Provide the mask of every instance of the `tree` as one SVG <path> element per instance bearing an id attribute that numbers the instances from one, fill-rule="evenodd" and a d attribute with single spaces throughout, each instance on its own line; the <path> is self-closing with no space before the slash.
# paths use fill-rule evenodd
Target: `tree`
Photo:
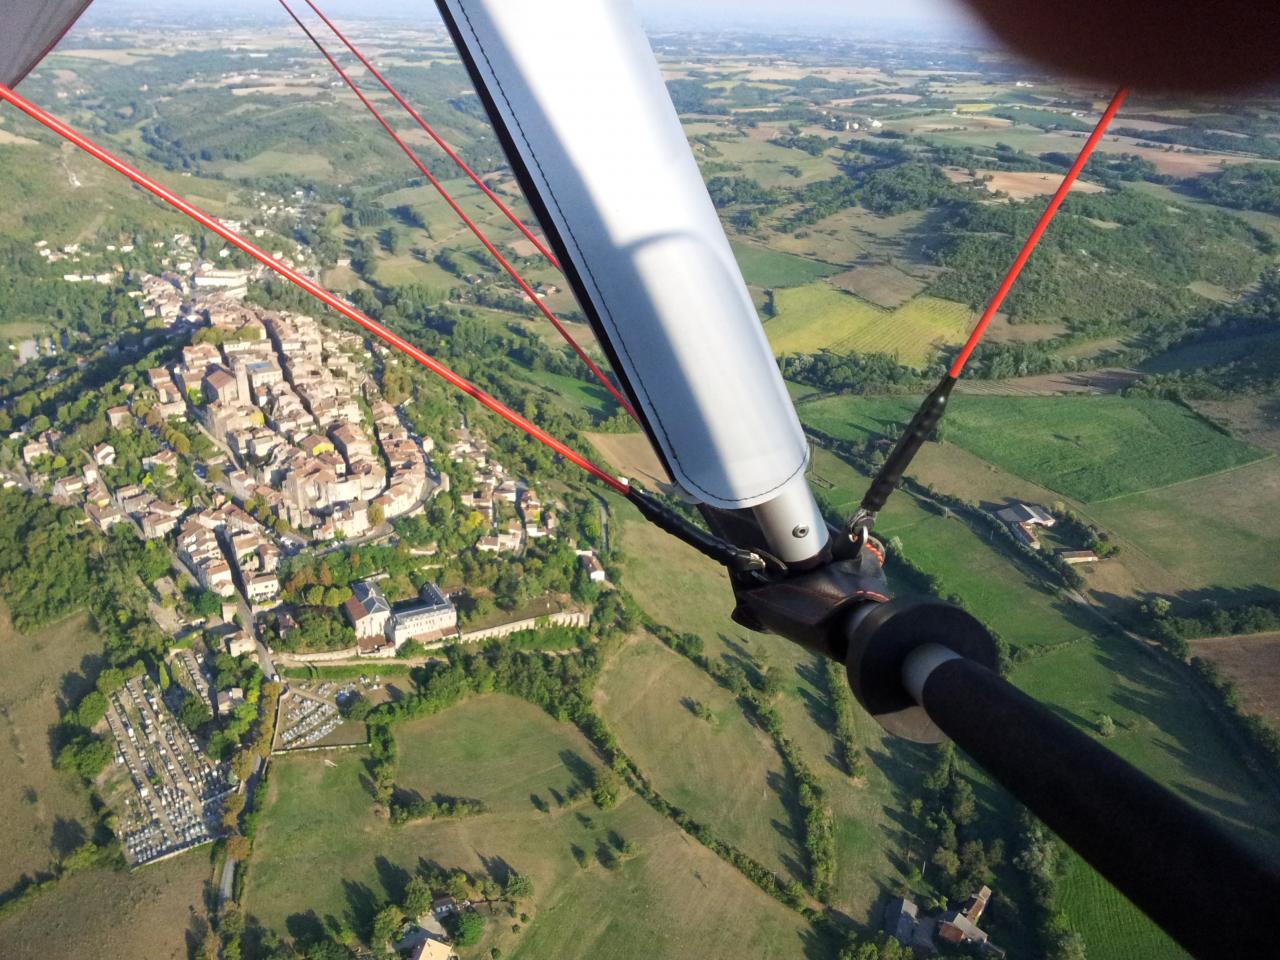
<path id="1" fill-rule="evenodd" d="M 247 837 L 239 834 L 233 834 L 226 839 L 225 848 L 228 857 L 235 860 L 247 860 L 251 853 L 251 843 Z"/>
<path id="2" fill-rule="evenodd" d="M 375 502 L 368 508 L 368 519 L 370 524 L 374 527 L 380 527 L 385 521 L 385 510 L 383 505 Z"/>
<path id="3" fill-rule="evenodd" d="M 1047 960 L 1086 960 L 1086 954 L 1084 941 L 1076 931 L 1068 929 L 1062 929 L 1055 932 L 1053 936 L 1046 954 Z"/>
<path id="4" fill-rule="evenodd" d="M 448 894 L 458 900 L 466 899 L 469 891 L 469 883 L 468 878 L 465 872 L 460 870 L 452 872 L 448 879 L 447 888 Z"/>
<path id="5" fill-rule="evenodd" d="M 253 766 L 253 756 L 252 752 L 245 750 L 239 750 L 233 757 L 231 763 L 231 769 L 237 779 L 242 781 L 247 780 L 252 772 Z"/>
<path id="6" fill-rule="evenodd" d="M 430 885 L 421 876 L 413 876 L 406 886 L 402 907 L 405 914 L 409 917 L 415 919 L 427 913 L 430 909 L 433 898 Z"/>
<path id="7" fill-rule="evenodd" d="M 1099 736 L 1105 739 L 1109 739 L 1115 735 L 1116 731 L 1116 724 L 1113 718 L 1107 714 L 1102 714 L 1099 718 L 1097 728 Z"/>
<path id="8" fill-rule="evenodd" d="M 245 800 L 242 793 L 233 793 L 226 798 L 223 805 L 221 819 L 223 827 L 228 830 L 234 830 L 238 824 L 239 818 L 245 807 Z"/>
<path id="9" fill-rule="evenodd" d="M 200 697 L 189 694 L 178 711 L 178 719 L 187 729 L 194 732 L 213 718 L 209 708 Z"/>
<path id="10" fill-rule="evenodd" d="M 593 769 L 592 782 L 592 800 L 601 810 L 608 809 L 616 804 L 621 790 L 621 782 L 619 777 L 612 769 L 604 767 L 597 767 Z"/>
<path id="11" fill-rule="evenodd" d="M 192 607 L 197 614 L 206 618 L 210 618 L 220 615 L 222 604 L 222 598 L 212 591 L 201 590 L 193 600 Z"/>
<path id="12" fill-rule="evenodd" d="M 509 900 L 516 902 L 531 897 L 533 893 L 533 885 L 531 879 L 528 875 L 514 872 L 508 876 L 504 888 L 504 896 Z"/>
<path id="13" fill-rule="evenodd" d="M 457 934 L 455 938 L 455 945 L 461 947 L 472 946 L 480 940 L 484 931 L 485 922 L 482 916 L 472 911 L 463 915 L 459 921 Z"/>
<path id="14" fill-rule="evenodd" d="M 76 712 L 77 722 L 86 729 L 90 729 L 98 723 L 106 715 L 107 703 L 106 697 L 100 692 L 96 690 L 92 690 L 82 698 Z"/>
<path id="15" fill-rule="evenodd" d="M 400 928 L 404 921 L 404 915 L 400 907 L 391 903 L 379 911 L 374 917 L 372 942 L 375 947 L 381 946 L 385 949 L 389 949 L 391 943 L 398 933 Z"/>

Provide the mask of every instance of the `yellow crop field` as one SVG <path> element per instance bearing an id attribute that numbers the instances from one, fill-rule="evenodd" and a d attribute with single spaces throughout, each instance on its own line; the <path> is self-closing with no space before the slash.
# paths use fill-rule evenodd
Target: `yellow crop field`
<path id="1" fill-rule="evenodd" d="M 895 310 L 880 309 L 821 282 L 796 288 L 775 290 L 776 316 L 764 325 L 775 354 L 809 353 L 825 350 L 843 353 L 876 352 L 895 356 L 901 363 L 917 367 L 925 366 L 939 346 L 960 342 L 966 334 L 972 321 L 972 312 L 966 305 L 927 296 L 915 297 Z"/>

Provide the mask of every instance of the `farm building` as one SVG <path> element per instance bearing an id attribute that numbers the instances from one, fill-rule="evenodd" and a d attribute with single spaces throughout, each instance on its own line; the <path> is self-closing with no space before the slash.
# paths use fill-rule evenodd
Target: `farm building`
<path id="1" fill-rule="evenodd" d="M 604 582 L 606 579 L 606 573 L 599 559 L 594 553 L 586 552 L 579 555 L 579 561 L 582 568 L 591 582 Z"/>
<path id="2" fill-rule="evenodd" d="M 1019 502 L 998 512 L 996 517 L 1011 525 L 1025 524 L 1031 526 L 1038 526 L 1053 527 L 1057 521 L 1052 515 L 1037 506 Z"/>
<path id="3" fill-rule="evenodd" d="M 997 512 L 996 517 L 1008 525 L 1016 537 L 1036 551 L 1042 547 L 1035 526 L 1053 527 L 1057 521 L 1051 514 L 1034 505 L 1018 502 Z"/>
<path id="4" fill-rule="evenodd" d="M 1100 558 L 1091 550 L 1064 550 L 1058 554 L 1066 563 L 1074 565 L 1078 564 L 1098 562 Z"/>
<path id="5" fill-rule="evenodd" d="M 963 911 L 950 910 L 936 917 L 920 916 L 917 904 L 903 898 L 895 898 L 886 905 L 883 918 L 884 931 L 904 946 L 914 948 L 917 954 L 933 955 L 938 952 L 934 937 L 953 945 L 978 944 L 984 953 L 1001 958 L 1005 957 L 1005 951 L 991 942 L 986 932 L 978 928 L 977 924 L 989 901 L 992 891 L 984 885 L 979 891 L 969 898 Z"/>

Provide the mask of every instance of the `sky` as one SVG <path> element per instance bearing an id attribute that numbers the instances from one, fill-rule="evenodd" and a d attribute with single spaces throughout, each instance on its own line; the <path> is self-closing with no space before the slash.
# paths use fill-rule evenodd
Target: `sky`
<path id="1" fill-rule="evenodd" d="M 929 37 L 944 35 L 973 35 L 978 31 L 959 0 L 855 0 L 634 0 L 647 27 L 654 29 L 786 30 L 795 33 L 847 31 L 851 39 L 861 34 L 912 33 Z M 439 22 L 433 0 L 326 0 L 320 4 L 327 14 L 348 19 L 375 17 Z M 95 0 L 87 22 L 108 22 L 118 14 L 171 13 L 188 19 L 193 11 L 192 0 Z M 220 0 L 212 5 L 193 7 L 209 11 L 210 16 L 245 18 L 269 18 L 279 12 L 275 0 Z"/>

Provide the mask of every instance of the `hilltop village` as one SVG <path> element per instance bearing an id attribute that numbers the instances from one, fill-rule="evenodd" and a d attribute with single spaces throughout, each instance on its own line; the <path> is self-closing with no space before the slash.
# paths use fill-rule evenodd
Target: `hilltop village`
<path id="1" fill-rule="evenodd" d="M 154 582 L 150 616 L 172 643 L 161 678 L 133 675 L 107 691 L 101 724 L 112 745 L 103 793 L 118 813 L 121 841 L 130 864 L 154 862 L 227 835 L 244 805 L 255 772 L 268 753 L 354 743 L 364 726 L 349 717 L 357 700 L 362 714 L 387 696 L 373 663 L 350 684 L 289 682 L 281 670 L 400 658 L 419 663 L 447 644 L 477 642 L 543 626 L 584 627 L 591 609 L 562 595 L 543 596 L 506 616 L 488 600 L 481 615 L 465 584 L 447 590 L 432 579 L 440 547 L 424 535 L 450 526 L 425 519 L 428 507 L 446 498 L 445 513 L 466 527 L 473 555 L 524 557 L 531 545 L 558 544 L 564 502 L 545 502 L 531 480 L 508 471 L 481 432 L 461 418 L 443 437 L 419 432 L 403 408 L 384 400 L 375 373 L 399 359 L 355 332 L 324 325 L 311 316 L 256 306 L 245 298 L 262 269 L 224 267 L 198 257 L 190 237 L 178 233 L 163 251 L 164 272 L 134 274 L 131 294 L 149 327 L 144 349 L 170 353 L 171 363 L 146 368 L 140 382 L 121 381 L 106 412 L 107 434 L 89 446 L 52 424 L 11 434 L 8 444 L 19 458 L 3 482 L 83 510 L 83 521 L 111 537 L 116 527 L 129 528 L 168 569 Z M 56 251 L 40 241 L 35 252 L 49 263 L 78 263 L 134 253 L 131 243 L 96 252 L 78 243 Z M 605 569 L 592 547 L 567 547 L 572 578 L 597 589 L 606 582 Z M 119 283 L 120 270 L 67 274 L 64 283 Z M 335 584 L 331 566 L 371 558 L 365 571 Z M 24 350 L 20 362 L 75 349 L 48 342 Z M 401 536 L 394 523 L 416 518 L 418 523 Z M 217 718 L 214 740 L 196 735 Z M 459 616 L 460 597 L 473 617 Z"/>

